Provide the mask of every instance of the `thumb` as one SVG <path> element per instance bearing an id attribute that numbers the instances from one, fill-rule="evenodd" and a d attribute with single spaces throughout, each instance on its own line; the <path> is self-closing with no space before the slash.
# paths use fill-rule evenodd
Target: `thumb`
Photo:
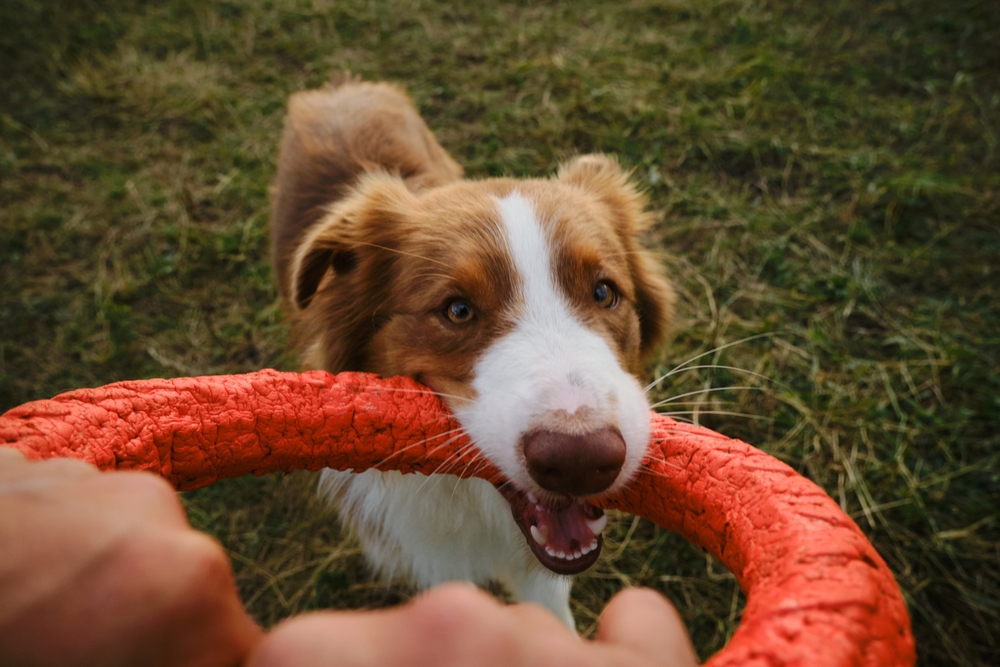
<path id="1" fill-rule="evenodd" d="M 667 599 L 653 590 L 644 588 L 630 588 L 620 592 L 612 598 L 601 615 L 597 632 L 596 641 L 632 650 L 654 664 L 668 665 L 672 667 L 696 667 L 698 662 L 687 631 L 677 611 Z"/>

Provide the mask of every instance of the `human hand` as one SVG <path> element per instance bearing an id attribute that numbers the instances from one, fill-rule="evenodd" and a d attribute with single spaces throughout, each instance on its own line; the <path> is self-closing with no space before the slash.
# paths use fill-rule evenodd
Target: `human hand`
<path id="1" fill-rule="evenodd" d="M 628 589 L 613 597 L 602 615 L 595 641 L 581 640 L 544 608 L 530 604 L 503 606 L 488 595 L 466 584 L 448 584 L 429 591 L 403 607 L 369 612 L 320 612 L 288 619 L 268 634 L 251 656 L 246 667 L 312 667 L 316 665 L 404 667 L 498 667 L 502 666 L 533 667 L 647 666 L 692 667 L 698 663 L 686 631 L 675 609 L 662 596 L 648 589 Z"/>
<path id="2" fill-rule="evenodd" d="M 0 648 L 0 664 L 37 665 L 118 665 L 218 667 L 238 664 L 256 644 L 247 667 L 292 667 L 318 664 L 446 667 L 450 665 L 517 666 L 660 665 L 690 667 L 698 663 L 677 612 L 656 592 L 638 589 L 624 591 L 611 600 L 601 619 L 596 641 L 581 641 L 546 610 L 530 604 L 504 606 L 471 586 L 452 584 L 435 589 L 402 607 L 374 612 L 326 612 L 291 618 L 265 637 L 242 608 L 225 554 L 213 540 L 191 529 L 173 490 L 159 478 L 143 473 L 101 473 L 84 462 L 61 459 L 30 463 L 13 449 L 0 447 Z"/>
<path id="3" fill-rule="evenodd" d="M 64 458 L 31 463 L 13 448 L 0 447 L 0 665 L 61 665 L 222 667 L 239 664 L 262 633 L 243 609 L 225 553 L 215 541 L 190 528 L 175 492 L 165 481 L 149 473 L 129 472 L 101 473 L 89 464 Z"/>

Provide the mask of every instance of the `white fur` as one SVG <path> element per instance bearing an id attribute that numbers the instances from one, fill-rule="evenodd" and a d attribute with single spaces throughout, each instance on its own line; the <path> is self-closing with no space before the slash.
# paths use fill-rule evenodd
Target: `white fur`
<path id="1" fill-rule="evenodd" d="M 521 279 L 523 307 L 513 331 L 490 346 L 476 364 L 472 385 L 477 395 L 477 400 L 455 407 L 456 416 L 482 451 L 522 490 L 542 491 L 528 474 L 516 450 L 520 434 L 544 420 L 544 414 L 563 410 L 571 414 L 583 406 L 596 413 L 604 424 L 619 427 L 626 444 L 626 461 L 613 489 L 619 486 L 637 470 L 649 440 L 648 405 L 641 387 L 634 377 L 622 369 L 607 342 L 573 316 L 565 297 L 555 286 L 550 246 L 528 200 L 515 192 L 498 201 L 512 257 Z"/>
<path id="2" fill-rule="evenodd" d="M 649 438 L 648 407 L 639 383 L 622 369 L 607 342 L 576 319 L 554 280 L 550 245 L 529 201 L 516 192 L 497 201 L 503 229 L 520 287 L 520 306 L 513 331 L 493 343 L 474 365 L 475 400 L 451 407 L 481 452 L 522 490 L 537 490 L 517 452 L 522 432 L 543 422 L 547 413 L 563 411 L 571 414 L 584 406 L 606 424 L 619 428 L 626 443 L 626 460 L 616 487 L 636 472 Z M 554 574 L 539 563 L 525 543 L 506 502 L 489 483 L 475 479 L 462 480 L 451 476 L 429 477 L 372 471 L 359 474 L 326 470 L 321 484 L 327 492 L 338 495 L 342 512 L 360 538 L 372 565 L 386 576 L 406 578 L 422 588 L 455 579 L 486 583 L 494 579 L 504 584 L 515 598 L 547 606 L 571 628 L 575 626 L 569 608 L 570 578 Z"/>
<path id="3" fill-rule="evenodd" d="M 537 603 L 548 608 L 570 627 L 574 627 L 568 603 L 571 579 L 553 573 L 542 566 L 530 551 L 513 519 L 508 505 L 490 483 L 477 479 L 460 479 L 451 475 L 426 476 L 374 471 L 359 474 L 324 469 L 321 482 L 322 492 L 340 494 L 339 506 L 343 517 L 348 520 L 361 541 L 371 566 L 389 579 L 401 578 L 421 588 L 428 588 L 447 581 L 462 580 L 486 584 L 494 580 L 502 583 L 516 599 Z M 371 531 L 377 525 L 378 535 Z"/>

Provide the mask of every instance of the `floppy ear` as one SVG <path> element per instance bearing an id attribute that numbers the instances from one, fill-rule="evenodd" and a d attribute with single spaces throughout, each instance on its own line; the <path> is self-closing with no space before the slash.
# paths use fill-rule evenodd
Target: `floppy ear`
<path id="1" fill-rule="evenodd" d="M 390 250 L 395 246 L 405 222 L 405 213 L 414 198 L 400 178 L 384 174 L 370 174 L 362 179 L 354 191 L 330 210 L 322 220 L 309 230 L 293 256 L 290 268 L 290 300 L 297 311 L 307 309 L 321 286 L 332 280 L 346 279 L 359 270 L 362 259 L 380 248 Z M 346 281 L 356 286 L 355 279 Z"/>
<path id="2" fill-rule="evenodd" d="M 636 305 L 639 314 L 641 338 L 640 353 L 643 358 L 650 356 L 663 341 L 672 322 L 676 297 L 674 290 L 664 272 L 661 262 L 650 251 L 636 247 L 630 256 L 632 273 L 636 291 Z"/>
<path id="3" fill-rule="evenodd" d="M 623 170 L 614 158 L 601 154 L 591 154 L 576 157 L 562 164 L 558 171 L 558 179 L 565 183 L 578 186 L 596 196 L 607 205 L 615 216 L 621 231 L 630 235 L 649 226 L 652 217 L 645 211 L 647 200 L 629 180 L 630 173 Z"/>
<path id="4" fill-rule="evenodd" d="M 284 297 L 290 297 L 290 263 L 307 232 L 323 219 L 331 204 L 349 196 L 360 177 L 367 173 L 381 171 L 400 175 L 411 191 L 418 192 L 452 182 L 462 176 L 462 169 L 439 144 L 404 91 L 390 84 L 358 82 L 347 75 L 323 88 L 296 92 L 289 98 L 273 190 L 270 229 L 272 263 L 280 293 Z"/>
<path id="5" fill-rule="evenodd" d="M 607 206 L 614 218 L 615 225 L 628 254 L 631 275 L 636 291 L 636 306 L 639 315 L 641 340 L 640 353 L 644 358 L 654 352 L 665 336 L 673 315 L 675 293 L 655 255 L 639 245 L 637 235 L 651 225 L 652 217 L 647 210 L 647 199 L 629 180 L 629 173 L 622 169 L 615 159 L 601 154 L 591 154 L 575 158 L 561 165 L 558 172 L 558 181 L 579 187 L 596 197 Z"/>

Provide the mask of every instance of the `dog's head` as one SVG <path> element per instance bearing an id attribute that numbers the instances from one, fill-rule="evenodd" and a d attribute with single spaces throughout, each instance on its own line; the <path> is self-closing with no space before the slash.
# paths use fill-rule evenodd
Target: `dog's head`
<path id="1" fill-rule="evenodd" d="M 308 234 L 292 260 L 291 293 L 310 364 L 332 371 L 355 370 L 413 377 L 441 393 L 477 446 L 510 480 L 500 488 L 536 557 L 558 573 L 577 573 L 592 564 L 600 553 L 604 514 L 587 502 L 619 488 L 637 471 L 649 440 L 648 405 L 638 379 L 643 358 L 662 340 L 674 296 L 652 257 L 636 244 L 635 236 L 648 222 L 643 200 L 614 160 L 601 156 L 583 156 L 564 165 L 551 180 L 459 182 L 415 195 L 393 176 L 369 175 Z"/>

